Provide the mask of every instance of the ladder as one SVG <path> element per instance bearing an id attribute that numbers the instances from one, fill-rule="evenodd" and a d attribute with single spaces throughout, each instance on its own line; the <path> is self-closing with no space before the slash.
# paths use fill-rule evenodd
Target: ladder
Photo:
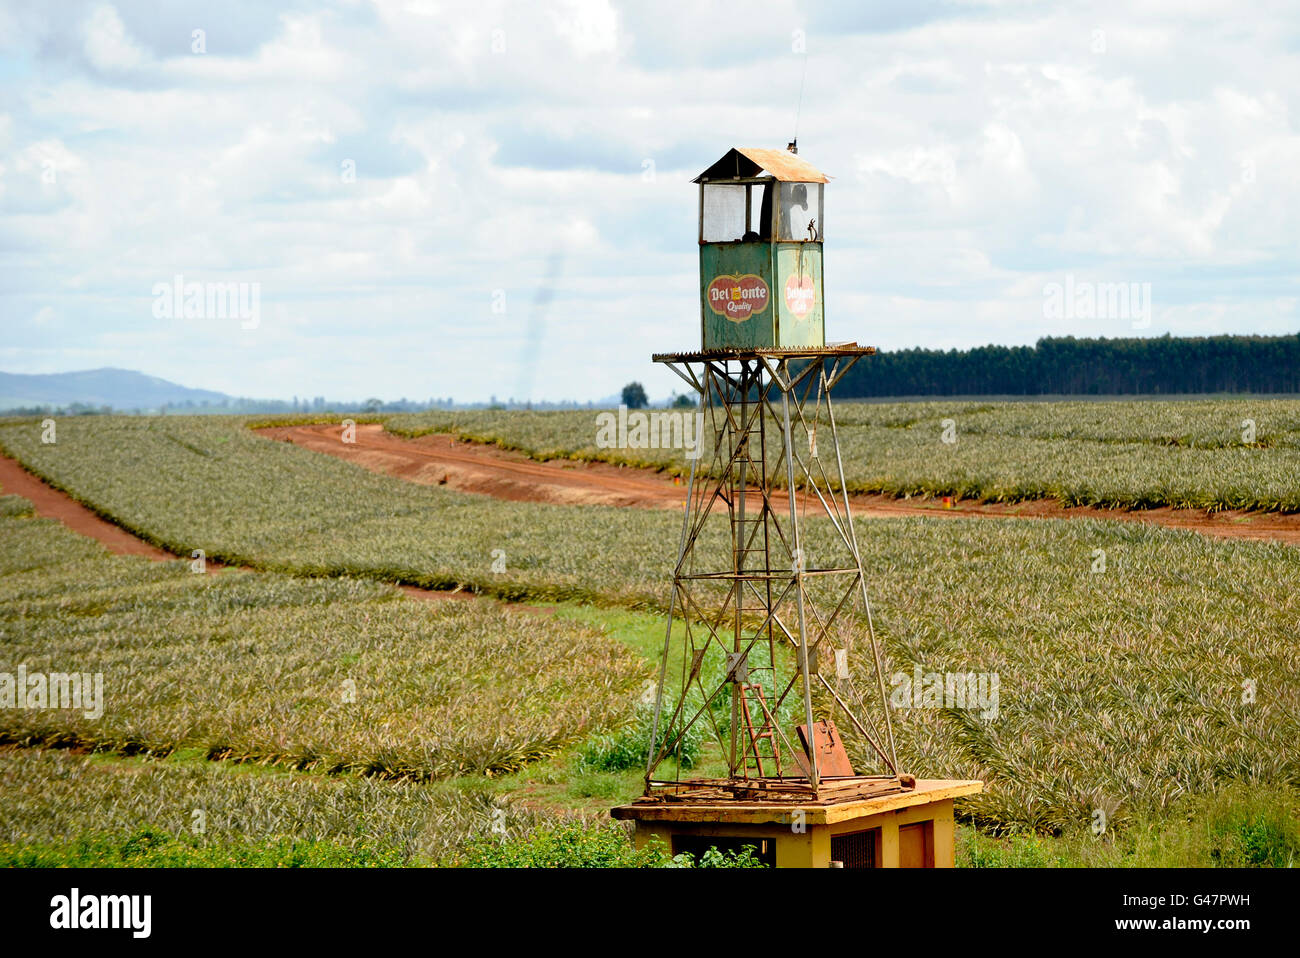
<path id="1" fill-rule="evenodd" d="M 769 742 L 776 768 L 776 777 L 782 777 L 780 754 L 776 734 L 775 723 L 766 703 L 763 686 L 759 684 L 737 684 L 740 694 L 740 709 L 748 742 L 748 751 L 752 752 L 759 779 L 765 778 L 759 746 L 759 742 L 765 739 Z M 757 727 L 754 725 L 750 708 L 750 695 L 752 691 L 763 716 L 763 724 Z M 748 762 L 742 762 L 742 775 L 748 779 Z"/>

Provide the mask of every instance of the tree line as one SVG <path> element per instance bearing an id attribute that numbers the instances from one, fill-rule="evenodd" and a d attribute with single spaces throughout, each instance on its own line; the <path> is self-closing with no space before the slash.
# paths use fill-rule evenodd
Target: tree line
<path id="1" fill-rule="evenodd" d="M 836 388 L 838 398 L 882 397 L 997 395 L 1134 395 L 1241 393 L 1300 393 L 1300 334 L 1277 336 L 1232 335 L 1174 338 L 1167 334 L 1163 337 L 1096 339 L 1068 337 L 1041 338 L 1034 346 L 985 346 L 964 350 L 911 349 L 881 353 L 861 359 Z"/>

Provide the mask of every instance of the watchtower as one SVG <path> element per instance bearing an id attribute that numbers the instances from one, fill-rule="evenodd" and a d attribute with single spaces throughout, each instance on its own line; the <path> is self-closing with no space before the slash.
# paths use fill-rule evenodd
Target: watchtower
<path id="1" fill-rule="evenodd" d="M 866 575 L 854 527 L 830 392 L 851 367 L 876 350 L 853 343 L 825 343 L 821 252 L 825 175 L 789 150 L 732 149 L 695 180 L 700 189 L 701 350 L 654 355 L 696 391 L 704 418 L 703 455 L 692 458 L 658 680 L 644 796 L 612 811 L 615 818 L 635 820 L 638 844 L 658 837 L 676 852 L 754 845 L 762 858 L 778 866 L 858 867 L 953 864 L 953 798 L 980 790 L 981 782 L 920 780 L 900 770 L 885 687 L 885 666 L 875 637 Z M 684 777 L 686 744 L 702 731 L 715 739 L 727 772 L 709 777 Z"/>

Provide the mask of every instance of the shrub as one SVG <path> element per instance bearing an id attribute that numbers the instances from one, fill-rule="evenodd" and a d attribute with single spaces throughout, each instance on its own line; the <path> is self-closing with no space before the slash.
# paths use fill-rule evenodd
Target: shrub
<path id="1" fill-rule="evenodd" d="M 638 707 L 633 723 L 619 731 L 594 738 L 585 745 L 580 754 L 580 765 L 600 771 L 619 771 L 636 768 L 643 768 L 647 765 L 654 720 L 654 707 L 645 705 Z M 705 736 L 701 722 L 697 722 L 675 746 L 671 755 L 679 760 L 683 768 L 691 768 L 698 762 Z M 660 729 L 660 743 L 666 739 L 665 730 Z"/>
<path id="2" fill-rule="evenodd" d="M 745 845 L 735 851 L 722 851 L 715 847 L 711 847 L 702 854 L 698 860 L 688 854 L 680 854 L 674 857 L 666 867 L 683 868 L 765 868 L 764 863 L 756 856 L 754 845 Z"/>
<path id="3" fill-rule="evenodd" d="M 965 826 L 960 830 L 957 858 L 960 865 L 971 867 L 1294 867 L 1300 863 L 1300 796 L 1290 787 L 1233 783 L 1215 793 L 1184 798 L 1166 815 L 1150 815 L 1097 837 L 1081 827 L 1055 838 L 1016 830 L 995 839 Z"/>
<path id="4" fill-rule="evenodd" d="M 658 842 L 639 849 L 635 848 L 625 827 L 613 822 L 589 823 L 570 821 L 542 826 L 516 838 L 475 837 L 461 851 L 444 862 L 447 866 L 478 868 L 690 868 L 745 868 L 764 867 L 748 845 L 737 852 L 723 852 L 714 847 L 704 853 L 697 862 L 690 854 L 671 857 Z"/>
<path id="5" fill-rule="evenodd" d="M 1220 795 L 1204 799 L 1204 816 L 1211 863 L 1224 867 L 1296 867 L 1300 862 L 1300 805 L 1293 794 L 1288 796 L 1289 802 L 1279 798 L 1278 789 L 1249 789 L 1246 785 L 1228 789 Z"/>

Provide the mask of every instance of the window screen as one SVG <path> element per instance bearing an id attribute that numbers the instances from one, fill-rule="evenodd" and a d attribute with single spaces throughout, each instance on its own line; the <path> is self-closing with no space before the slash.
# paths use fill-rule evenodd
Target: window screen
<path id="1" fill-rule="evenodd" d="M 799 183 L 781 182 L 779 197 L 778 238 L 782 240 L 795 241 L 820 240 L 823 228 L 821 208 L 822 202 L 822 183 Z"/>
<path id="2" fill-rule="evenodd" d="M 745 232 L 746 216 L 746 190 L 744 185 L 726 184 L 711 185 L 705 184 L 703 190 L 703 209 L 702 238 L 704 242 L 728 242 L 741 240 Z"/>
<path id="3" fill-rule="evenodd" d="M 880 829 L 876 828 L 861 832 L 832 836 L 831 843 L 831 860 L 842 862 L 843 868 L 850 869 L 880 867 Z"/>

